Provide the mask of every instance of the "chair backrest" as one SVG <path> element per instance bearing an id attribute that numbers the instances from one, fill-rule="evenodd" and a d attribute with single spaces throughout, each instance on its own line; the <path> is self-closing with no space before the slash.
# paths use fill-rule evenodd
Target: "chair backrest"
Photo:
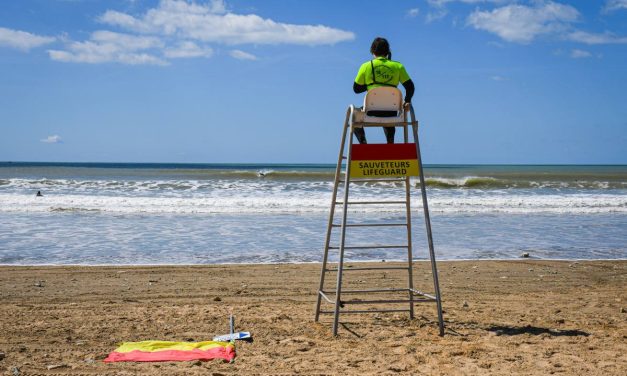
<path id="1" fill-rule="evenodd" d="M 364 106 L 363 110 L 367 112 L 370 111 L 395 111 L 399 112 L 402 111 L 402 92 L 396 87 L 381 86 L 369 90 L 364 99 Z"/>

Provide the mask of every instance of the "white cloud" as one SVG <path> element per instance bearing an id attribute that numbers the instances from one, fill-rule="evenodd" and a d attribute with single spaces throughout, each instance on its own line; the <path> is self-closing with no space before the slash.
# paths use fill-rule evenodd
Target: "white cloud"
<path id="1" fill-rule="evenodd" d="M 591 45 L 604 44 L 627 44 L 627 37 L 620 37 L 613 34 L 614 33 L 606 32 L 601 34 L 599 33 L 592 33 L 581 31 L 574 31 L 565 35 L 565 38 L 572 41 L 583 43 Z"/>
<path id="2" fill-rule="evenodd" d="M 123 45 L 126 50 L 134 51 L 139 50 L 148 49 L 156 47 L 160 47 L 164 44 L 156 37 L 138 36 L 102 30 L 93 32 L 91 36 L 91 40 L 103 44 L 110 44 L 118 47 Z"/>
<path id="3" fill-rule="evenodd" d="M 435 10 L 427 13 L 425 21 L 429 23 L 439 20 L 445 17 L 448 13 L 448 11 L 444 8 L 440 8 Z"/>
<path id="4" fill-rule="evenodd" d="M 225 1 L 223 0 L 211 0 L 210 4 L 211 10 L 214 13 L 224 13 L 227 11 L 227 7 Z"/>
<path id="5" fill-rule="evenodd" d="M 133 65 L 145 64 L 158 65 L 167 65 L 168 62 L 145 51 L 163 48 L 163 42 L 157 38 L 146 36 L 137 36 L 107 31 L 97 31 L 91 34 L 90 40 L 82 42 L 69 42 L 65 50 L 49 50 L 48 52 L 51 59 L 64 62 L 91 63 L 93 64 L 114 62 Z"/>
<path id="6" fill-rule="evenodd" d="M 101 22 L 136 32 L 155 34 L 206 42 L 211 42 L 227 44 L 289 44 L 312 45 L 332 44 L 355 39 L 354 33 L 322 25 L 302 25 L 283 23 L 279 22 L 253 14 L 242 15 L 228 12 L 223 1 L 214 1 L 205 5 L 178 0 L 162 0 L 157 7 L 148 10 L 144 15 L 137 17 L 117 11 L 109 10 L 99 18 Z"/>
<path id="7" fill-rule="evenodd" d="M 39 140 L 44 143 L 62 143 L 62 140 L 60 136 L 58 135 L 51 135 L 44 139 Z"/>
<path id="8" fill-rule="evenodd" d="M 468 4 L 491 3 L 495 4 L 506 3 L 510 3 L 516 0 L 427 0 L 427 2 L 432 9 L 427 12 L 425 19 L 425 23 L 431 23 L 438 20 L 442 19 L 447 16 L 449 12 L 447 8 L 447 4 L 458 3 Z M 455 26 L 457 21 L 453 20 Z"/>
<path id="9" fill-rule="evenodd" d="M 0 46 L 9 47 L 27 51 L 33 48 L 54 42 L 56 39 L 53 37 L 40 36 L 27 32 L 0 27 Z"/>
<path id="10" fill-rule="evenodd" d="M 426 0 L 432 9 L 427 13 L 426 18 L 427 23 L 444 18 L 448 13 L 447 5 L 455 3 L 476 4 L 484 3 L 503 4 L 490 10 L 475 9 L 467 18 L 467 24 L 479 30 L 483 30 L 495 34 L 505 41 L 526 44 L 530 43 L 538 37 L 544 35 L 548 35 L 559 39 L 588 44 L 627 44 L 627 37 L 618 36 L 610 32 L 600 33 L 592 33 L 575 29 L 573 25 L 580 20 L 581 15 L 577 9 L 570 5 L 550 0 L 529 0 L 530 5 L 523 5 L 520 1 L 514 0 Z M 602 12 L 606 13 L 622 9 L 627 9 L 627 0 L 606 0 Z"/>
<path id="11" fill-rule="evenodd" d="M 532 6 L 513 4 L 487 11 L 476 10 L 469 15 L 467 22 L 476 29 L 484 30 L 495 34 L 506 41 L 526 44 L 531 42 L 538 36 L 562 31 L 568 28 L 569 24 L 578 20 L 580 14 L 574 7 L 550 1 L 545 2 L 541 1 Z"/>
<path id="12" fill-rule="evenodd" d="M 514 0 L 427 0 L 428 4 L 435 7 L 440 7 L 444 6 L 449 3 L 453 3 L 456 2 L 469 4 L 484 3 L 504 3 L 511 2 Z"/>
<path id="13" fill-rule="evenodd" d="M 124 33 L 101 30 L 93 33 L 88 40 L 77 42 L 64 38 L 65 48 L 49 50 L 49 56 L 54 60 L 66 62 L 97 63 L 117 62 L 127 64 L 143 64 L 168 65 L 170 59 L 183 58 L 211 57 L 215 50 L 207 44 L 214 43 L 231 45 L 252 44 L 281 44 L 316 45 L 331 44 L 354 39 L 355 35 L 351 32 L 322 25 L 303 25 L 282 23 L 252 14 L 243 15 L 231 13 L 223 0 L 212 0 L 206 3 L 199 3 L 180 0 L 161 0 L 156 6 L 139 15 L 134 15 L 110 9 L 96 19 L 101 23 L 124 30 Z M 254 55 L 237 50 L 229 52 L 231 56 L 241 59 L 257 59 Z"/>
<path id="14" fill-rule="evenodd" d="M 573 49 L 570 54 L 570 57 L 573 58 L 577 59 L 578 58 L 587 58 L 592 57 L 592 54 L 589 52 L 584 50 L 578 49 Z"/>
<path id="15" fill-rule="evenodd" d="M 602 10 L 602 13 L 608 13 L 614 11 L 623 9 L 627 9 L 627 0 L 607 0 L 605 5 Z"/>
<path id="16" fill-rule="evenodd" d="M 182 41 L 177 46 L 164 49 L 164 55 L 169 58 L 188 58 L 203 57 L 210 58 L 213 54 L 213 49 L 209 47 L 199 47 L 196 43 L 189 41 Z"/>
<path id="17" fill-rule="evenodd" d="M 98 18 L 99 21 L 103 23 L 114 25 L 124 28 L 138 30 L 141 26 L 138 20 L 132 16 L 124 13 L 112 10 L 108 10 L 103 15 Z M 147 29 L 143 31 L 148 31 Z"/>
<path id="18" fill-rule="evenodd" d="M 231 50 L 229 53 L 231 57 L 241 60 L 257 60 L 257 58 L 255 55 L 239 50 Z"/>
<path id="19" fill-rule="evenodd" d="M 418 16 L 420 12 L 419 8 L 412 8 L 408 10 L 407 9 L 406 16 L 410 18 L 414 18 Z"/>

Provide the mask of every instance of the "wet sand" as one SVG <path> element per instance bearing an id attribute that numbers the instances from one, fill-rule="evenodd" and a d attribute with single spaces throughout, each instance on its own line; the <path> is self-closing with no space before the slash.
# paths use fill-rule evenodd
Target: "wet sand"
<path id="1" fill-rule="evenodd" d="M 627 261 L 582 262 L 520 260 L 516 261 L 471 261 L 439 263 L 446 332 L 445 337 L 439 337 L 435 304 L 418 304 L 413 321 L 404 313 L 344 315 L 338 338 L 331 336 L 331 316 L 325 315 L 318 324 L 313 322 L 315 300 L 320 268 L 319 264 L 128 267 L 0 267 L 0 351 L 6 355 L 0 362 L 0 374 L 12 375 L 55 374 L 108 375 L 338 374 L 503 374 L 626 375 L 627 368 Z M 125 363 L 104 364 L 101 360 L 121 342 L 153 339 L 181 341 L 210 340 L 214 335 L 228 333 L 228 316 L 231 311 L 236 315 L 236 330 L 250 331 L 255 339 L 252 343 L 236 342 L 237 359 L 232 365 L 218 360 L 203 362 Z M 406 277 L 401 272 L 354 273 L 345 275 L 345 286 L 355 288 L 406 286 Z M 433 292 L 429 264 L 420 262 L 415 265 L 415 288 L 428 292 Z"/>

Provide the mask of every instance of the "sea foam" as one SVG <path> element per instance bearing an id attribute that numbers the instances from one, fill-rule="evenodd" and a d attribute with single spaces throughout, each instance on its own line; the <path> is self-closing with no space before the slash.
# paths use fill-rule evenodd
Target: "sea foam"
<path id="1" fill-rule="evenodd" d="M 330 192 L 303 192 L 268 191 L 251 194 L 215 193 L 209 195 L 195 195 L 191 197 L 167 197 L 140 195 L 128 196 L 64 194 L 36 197 L 32 195 L 0 193 L 0 212 L 39 212 L 90 211 L 108 213 L 158 213 L 183 214 L 204 213 L 209 214 L 224 213 L 323 213 L 329 210 L 331 197 Z M 453 195 L 446 192 L 433 192 L 429 198 L 430 211 L 444 213 L 552 213 L 575 214 L 608 213 L 627 213 L 627 195 L 611 194 L 569 194 L 565 195 L 549 194 L 535 196 L 527 194 L 495 194 L 478 193 L 462 195 Z M 392 213 L 399 211 L 399 205 L 360 205 L 351 207 L 351 212 L 369 212 Z M 356 190 L 356 200 L 398 200 L 398 196 L 385 192 L 378 195 L 367 194 L 361 190 Z M 421 210 L 422 203 L 419 194 L 412 197 L 411 204 L 414 210 Z"/>

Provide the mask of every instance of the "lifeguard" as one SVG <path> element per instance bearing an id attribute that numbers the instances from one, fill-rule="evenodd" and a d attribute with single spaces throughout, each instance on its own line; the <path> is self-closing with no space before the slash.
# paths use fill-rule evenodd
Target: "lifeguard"
<path id="1" fill-rule="evenodd" d="M 399 62 L 391 60 L 391 53 L 389 44 L 386 38 L 376 37 L 372 43 L 370 51 L 373 55 L 373 59 L 362 64 L 358 72 L 353 85 L 353 89 L 355 93 L 359 94 L 376 87 L 384 86 L 397 87 L 400 82 L 405 90 L 405 103 L 410 103 L 414 93 L 415 87 L 404 66 Z M 367 116 L 386 117 L 394 117 L 398 114 L 393 111 L 368 111 Z M 356 137 L 360 144 L 367 144 L 364 128 L 356 128 L 354 131 Z M 387 143 L 394 143 L 395 127 L 385 127 L 384 132 L 386 137 Z"/>

